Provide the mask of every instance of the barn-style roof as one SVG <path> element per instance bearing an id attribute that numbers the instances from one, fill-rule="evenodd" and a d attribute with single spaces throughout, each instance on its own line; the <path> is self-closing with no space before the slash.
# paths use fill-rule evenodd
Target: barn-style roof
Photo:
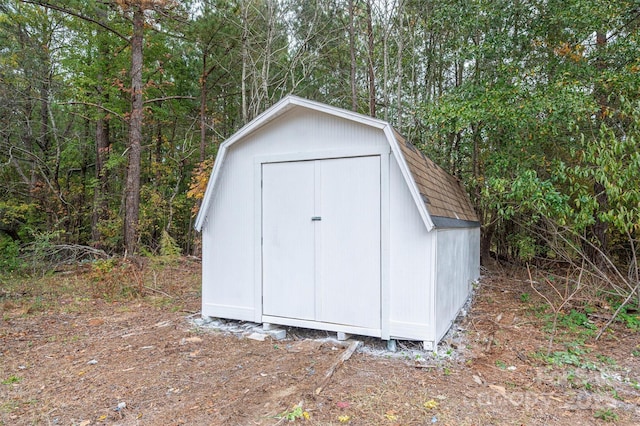
<path id="1" fill-rule="evenodd" d="M 459 181 L 427 157 L 411 143 L 407 141 L 398 133 L 394 131 L 397 142 L 428 211 L 437 226 L 446 226 L 452 219 L 477 223 L 478 219 L 465 190 Z"/>
<path id="2" fill-rule="evenodd" d="M 413 145 L 407 141 L 387 122 L 350 111 L 290 95 L 284 98 L 242 128 L 227 140 L 221 144 L 199 213 L 194 226 L 199 232 L 204 224 L 217 180 L 224 163 L 227 150 L 235 143 L 293 108 L 305 108 L 331 115 L 380 129 L 384 133 L 426 227 L 430 230 L 434 227 L 442 228 L 457 227 L 474 227 L 479 225 L 477 216 L 466 192 L 459 181 L 437 165 Z"/>

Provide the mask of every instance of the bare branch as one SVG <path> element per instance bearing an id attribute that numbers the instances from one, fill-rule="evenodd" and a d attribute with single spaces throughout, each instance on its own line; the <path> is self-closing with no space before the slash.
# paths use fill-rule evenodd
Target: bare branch
<path id="1" fill-rule="evenodd" d="M 109 113 L 114 115 L 124 121 L 126 121 L 125 117 L 118 113 L 101 105 L 89 102 L 73 101 L 68 101 L 70 102 L 61 103 L 61 105 L 81 105 L 92 106 L 103 110 Z"/>
<path id="2" fill-rule="evenodd" d="M 629 302 L 634 295 L 636 291 L 640 288 L 640 282 L 635 288 L 632 292 L 630 292 L 624 301 L 619 306 L 611 317 L 607 322 L 600 330 L 596 336 L 594 340 L 598 340 L 601 336 L 611 324 L 617 317 L 621 311 Z"/>
<path id="3" fill-rule="evenodd" d="M 61 12 L 70 15 L 74 16 L 81 19 L 95 24 L 101 27 L 115 35 L 119 37 L 128 43 L 130 43 L 130 39 L 118 31 L 104 23 L 98 20 L 69 9 L 63 7 L 55 4 L 52 4 L 46 1 L 32 0 L 19 0 L 24 3 L 31 4 L 43 7 Z"/>
<path id="4" fill-rule="evenodd" d="M 168 96 L 159 98 L 149 99 L 144 101 L 144 105 L 145 104 L 156 102 L 159 102 L 167 100 L 178 99 L 184 99 L 195 100 L 196 98 L 192 96 L 181 96 L 178 95 L 174 96 Z"/>

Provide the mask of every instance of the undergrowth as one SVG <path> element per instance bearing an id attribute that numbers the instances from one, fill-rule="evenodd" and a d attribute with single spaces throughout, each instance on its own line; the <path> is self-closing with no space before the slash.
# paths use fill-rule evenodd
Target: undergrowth
<path id="1" fill-rule="evenodd" d="M 123 258 L 115 257 L 88 262 L 82 262 L 59 272 L 51 270 L 35 276 L 13 272 L 0 273 L 0 306 L 5 320 L 14 315 L 28 315 L 54 311 L 77 312 L 93 300 L 102 300 L 108 303 L 135 300 L 145 301 L 156 307 L 173 311 L 181 310 L 184 306 L 183 298 L 187 296 L 195 298 L 200 292 L 200 268 L 198 263 L 178 256 L 158 256 L 142 258 Z"/>

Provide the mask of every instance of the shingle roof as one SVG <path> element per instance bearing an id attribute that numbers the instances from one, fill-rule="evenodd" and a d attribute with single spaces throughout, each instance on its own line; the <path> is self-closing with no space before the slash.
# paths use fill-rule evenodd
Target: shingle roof
<path id="1" fill-rule="evenodd" d="M 427 157 L 416 147 L 394 130 L 397 141 L 422 198 L 429 213 L 432 217 L 440 217 L 475 222 L 479 221 L 477 216 L 466 192 L 459 181 Z"/>

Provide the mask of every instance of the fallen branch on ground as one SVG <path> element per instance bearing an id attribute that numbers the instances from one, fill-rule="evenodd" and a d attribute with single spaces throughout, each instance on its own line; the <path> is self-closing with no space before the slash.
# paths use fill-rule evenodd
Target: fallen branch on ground
<path id="1" fill-rule="evenodd" d="M 335 372 L 344 362 L 348 360 L 359 346 L 362 342 L 354 340 L 355 341 L 351 341 L 349 345 L 343 353 L 332 366 L 328 369 L 323 378 L 319 386 L 315 389 L 315 394 L 319 395 L 326 386 L 331 378 Z"/>

